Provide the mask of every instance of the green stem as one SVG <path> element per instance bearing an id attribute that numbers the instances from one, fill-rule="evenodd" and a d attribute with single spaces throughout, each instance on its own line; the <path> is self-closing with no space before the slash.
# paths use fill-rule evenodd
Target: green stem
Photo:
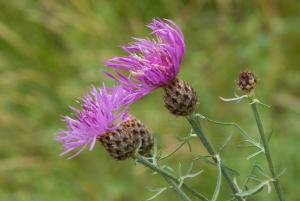
<path id="1" fill-rule="evenodd" d="M 152 163 L 141 156 L 137 154 L 136 153 L 135 157 L 139 163 L 143 164 L 144 166 L 148 167 L 154 171 L 160 174 L 166 179 L 168 183 L 172 181 L 172 183 L 175 183 L 176 187 L 176 188 L 171 184 L 177 192 L 178 188 L 180 190 L 178 187 L 179 182 L 177 178 L 162 168 Z M 184 183 L 181 186 L 187 190 L 196 197 L 203 201 L 209 201 L 205 196 L 198 192 L 196 190 Z M 183 191 L 182 193 L 184 193 Z"/>
<path id="2" fill-rule="evenodd" d="M 285 201 L 282 189 L 278 178 L 276 174 L 274 166 L 272 160 L 271 155 L 269 150 L 268 141 L 265 135 L 264 130 L 261 119 L 259 113 L 257 109 L 257 103 L 252 103 L 251 106 L 253 112 L 257 125 L 261 139 L 262 143 L 263 143 L 265 156 L 266 157 L 269 169 L 274 180 L 274 186 L 280 201 Z M 251 100 L 250 101 L 251 103 Z"/>
<path id="3" fill-rule="evenodd" d="M 223 165 L 221 160 L 220 158 L 218 162 L 218 158 L 216 157 L 218 154 L 211 143 L 210 142 L 205 134 L 202 129 L 198 118 L 198 117 L 194 115 L 192 116 L 187 117 L 187 119 L 191 125 L 194 131 L 197 135 L 204 146 L 212 157 L 215 163 L 221 163 L 221 168 L 222 174 L 227 182 L 229 186 L 233 192 L 235 197 L 238 201 L 242 201 L 245 200 L 241 197 L 236 195 L 238 192 L 239 194 L 239 190 L 234 183 L 230 177 L 229 174 Z"/>
<path id="4" fill-rule="evenodd" d="M 177 183 L 173 180 L 166 176 L 163 176 L 165 179 L 173 188 L 178 194 L 181 198 L 182 200 L 187 201 L 191 201 L 191 199 L 179 188 Z"/>

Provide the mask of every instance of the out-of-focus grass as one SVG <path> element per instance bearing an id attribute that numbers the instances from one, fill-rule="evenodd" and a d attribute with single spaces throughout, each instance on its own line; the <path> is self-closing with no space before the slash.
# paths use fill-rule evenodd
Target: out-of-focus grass
<path id="1" fill-rule="evenodd" d="M 283 1 L 269 0 L 244 1 L 228 0 L 224 1 L 194 0 L 175 1 L 171 0 L 154 1 L 146 0 L 115 1 L 69 0 L 65 1 L 31 0 L 1 0 L 0 5 L 0 173 L 0 201 L 18 200 L 73 201 L 85 200 L 126 201 L 142 200 L 151 196 L 146 187 L 164 185 L 163 181 L 143 168 L 134 166 L 132 161 L 116 162 L 109 158 L 99 145 L 92 153 L 87 151 L 71 161 L 59 157 L 60 147 L 54 140 L 55 132 L 64 126 L 60 115 L 69 113 L 68 105 L 76 105 L 75 100 L 86 92 L 91 84 L 100 85 L 104 81 L 113 84 L 101 74 L 102 62 L 114 55 L 123 54 L 118 47 L 130 41 L 131 36 L 142 37 L 149 32 L 144 25 L 154 17 L 170 18 L 181 26 L 186 37 L 187 51 L 179 76 L 193 85 L 199 93 L 199 112 L 219 120 L 236 121 L 254 136 L 257 132 L 249 107 L 245 104 L 225 104 L 219 100 L 218 96 L 232 96 L 234 91 L 234 80 L 240 69 L 250 69 L 256 72 L 260 79 L 257 92 L 259 98 L 273 107 L 269 109 L 261 108 L 266 130 L 274 133 L 271 143 L 271 149 L 277 166 L 281 169 L 287 166 L 287 171 L 281 179 L 287 200 L 298 200 L 300 196 L 298 188 L 300 184 L 300 159 L 299 155 L 300 129 L 300 62 L 299 57 L 300 47 L 299 2 L 290 0 Z M 164 109 L 160 89 L 133 106 L 132 113 L 145 122 L 153 132 L 157 134 L 164 154 L 176 146 L 175 136 L 186 134 L 189 128 L 183 118 L 174 118 Z M 242 181 L 253 162 L 244 160 L 249 150 L 236 147 L 236 142 L 241 139 L 235 130 L 230 128 L 225 129 L 205 123 L 205 128 L 216 145 L 220 145 L 229 133 L 234 133 L 234 139 L 224 153 L 225 162 L 244 173 L 237 179 Z M 196 167 L 205 169 L 204 174 L 192 183 L 205 194 L 211 193 L 214 189 L 216 169 L 197 161 Z M 176 166 L 179 159 L 186 165 L 191 158 L 187 149 L 183 149 L 174 159 L 167 161 Z M 193 155 L 206 153 L 196 140 L 193 144 Z M 172 192 L 166 192 L 157 200 L 174 200 L 178 199 Z M 262 193 L 250 200 L 271 200 L 275 197 Z M 221 200 L 225 200 L 228 190 L 224 185 Z"/>

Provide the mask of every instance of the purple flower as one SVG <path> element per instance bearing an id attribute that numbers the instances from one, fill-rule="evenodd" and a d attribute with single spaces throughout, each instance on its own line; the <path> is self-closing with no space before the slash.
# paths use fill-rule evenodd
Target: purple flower
<path id="1" fill-rule="evenodd" d="M 155 35 L 155 39 L 143 39 L 135 38 L 133 43 L 122 47 L 129 55 L 122 57 L 114 57 L 106 62 L 105 64 L 115 70 L 116 75 L 106 72 L 106 74 L 124 86 L 135 90 L 137 94 L 136 98 L 147 94 L 157 88 L 165 85 L 177 76 L 183 56 L 185 53 L 185 46 L 183 34 L 178 26 L 172 20 L 166 20 L 154 19 L 148 26 L 152 31 L 151 35 Z M 121 70 L 129 71 L 129 78 L 121 74 Z"/>
<path id="2" fill-rule="evenodd" d="M 75 150 L 80 149 L 67 159 L 70 159 L 78 155 L 89 145 L 89 150 L 92 150 L 98 137 L 105 134 L 107 132 L 116 130 L 122 122 L 126 121 L 129 117 L 127 113 L 128 106 L 135 98 L 129 91 L 125 90 L 121 85 L 114 88 L 107 88 L 104 86 L 98 89 L 93 86 L 92 91 L 79 101 L 82 107 L 81 111 L 71 106 L 71 108 L 75 113 L 75 117 L 64 116 L 64 120 L 67 124 L 67 129 L 59 132 L 56 139 L 63 144 L 64 150 L 60 155 L 64 155 Z"/>

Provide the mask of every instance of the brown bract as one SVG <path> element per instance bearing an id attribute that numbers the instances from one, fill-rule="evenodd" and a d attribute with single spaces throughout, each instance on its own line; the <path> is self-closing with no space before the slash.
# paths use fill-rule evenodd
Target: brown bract
<path id="1" fill-rule="evenodd" d="M 255 74 L 249 71 L 243 71 L 241 72 L 240 73 L 237 81 L 237 85 L 239 89 L 247 93 L 250 93 L 253 89 L 254 91 L 257 81 Z"/>
<path id="2" fill-rule="evenodd" d="M 153 135 L 150 133 L 148 129 L 142 122 L 135 118 L 131 118 L 131 119 L 125 122 L 123 126 L 128 128 L 128 132 L 133 133 L 133 136 L 135 140 L 139 147 L 139 154 L 143 155 L 147 155 L 152 150 L 154 143 Z"/>
<path id="3" fill-rule="evenodd" d="M 176 78 L 163 87 L 164 91 L 164 102 L 166 107 L 172 114 L 180 116 L 185 116 L 190 115 L 194 112 L 198 99 L 197 95 L 195 91 L 190 85 L 183 81 Z"/>
<path id="4" fill-rule="evenodd" d="M 122 123 L 118 129 L 112 132 L 108 132 L 98 138 L 101 143 L 110 156 L 117 160 L 124 160 L 128 158 L 133 157 L 137 149 L 139 148 L 138 153 L 142 155 L 146 155 L 150 152 L 152 148 L 154 143 L 153 136 L 141 121 L 140 121 L 133 117 L 130 117 L 130 119 Z"/>

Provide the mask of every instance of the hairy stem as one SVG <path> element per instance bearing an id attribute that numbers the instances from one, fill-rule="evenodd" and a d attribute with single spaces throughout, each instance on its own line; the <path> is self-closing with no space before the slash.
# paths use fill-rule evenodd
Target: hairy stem
<path id="1" fill-rule="evenodd" d="M 148 160 L 141 156 L 137 154 L 136 153 L 135 158 L 137 161 L 138 162 L 158 173 L 163 176 L 168 183 L 173 186 L 174 190 L 181 196 L 184 196 L 180 198 L 183 198 L 185 195 L 187 199 L 182 199 L 185 200 L 190 200 L 186 195 L 178 186 L 179 182 L 180 183 L 177 178 L 162 168 L 157 165 L 152 163 Z M 182 187 L 187 190 L 192 194 L 199 199 L 203 201 L 209 201 L 206 197 L 191 187 L 184 183 L 183 182 Z M 175 184 L 176 186 L 176 187 L 174 186 Z M 181 191 L 180 193 L 178 192 Z M 170 183 L 171 182 L 173 183 Z"/>
<path id="2" fill-rule="evenodd" d="M 216 157 L 218 154 L 213 146 L 210 142 L 207 137 L 203 131 L 201 127 L 200 122 L 197 116 L 196 115 L 192 115 L 192 116 L 187 117 L 187 119 L 191 125 L 194 131 L 197 135 L 205 148 L 206 148 L 208 152 L 212 157 L 214 161 L 216 164 L 219 163 L 221 164 L 221 168 L 222 174 L 234 194 L 235 198 L 239 201 L 243 201 L 244 200 L 242 197 L 235 195 L 240 192 L 239 191 L 239 190 L 234 183 L 226 169 L 222 164 L 222 161 Z"/>
<path id="3" fill-rule="evenodd" d="M 278 196 L 280 201 L 285 201 L 282 189 L 278 178 L 276 174 L 274 166 L 272 160 L 271 155 L 269 150 L 268 141 L 264 132 L 264 130 L 261 119 L 259 113 L 257 109 L 257 102 L 256 104 L 255 102 L 251 104 L 251 106 L 256 122 L 259 132 L 262 143 L 264 147 L 264 151 L 265 155 L 268 165 L 269 169 L 274 180 L 274 182 L 273 183 Z"/>

